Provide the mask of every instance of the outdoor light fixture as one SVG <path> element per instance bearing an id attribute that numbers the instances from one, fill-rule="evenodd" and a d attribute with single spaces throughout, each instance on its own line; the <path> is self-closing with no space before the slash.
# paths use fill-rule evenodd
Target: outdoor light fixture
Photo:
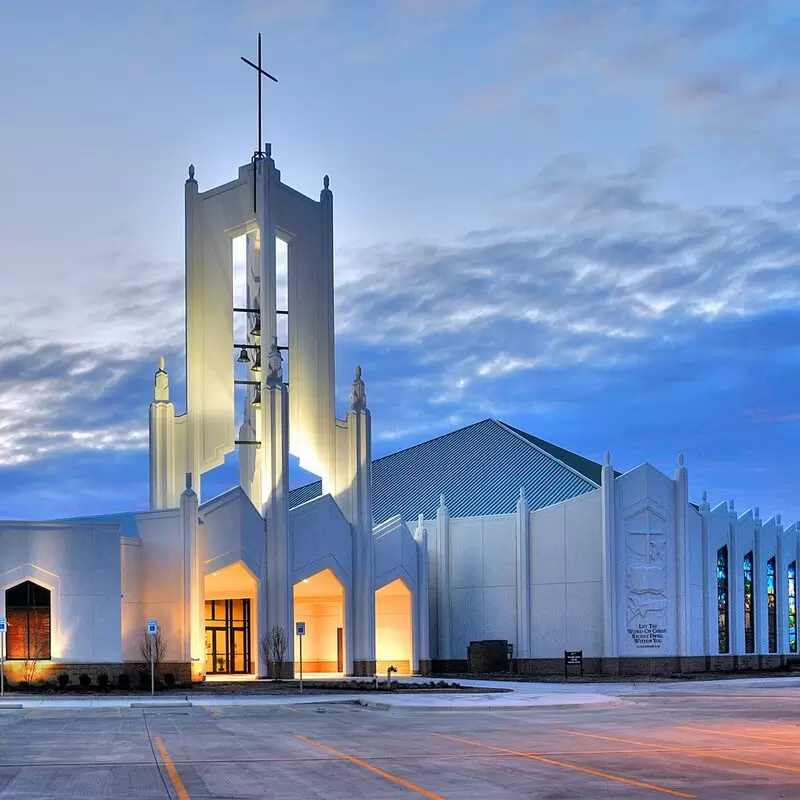
<path id="1" fill-rule="evenodd" d="M 259 348 L 256 352 L 252 367 L 251 366 L 251 371 L 255 373 L 259 373 L 261 369 L 261 353 Z"/>
<path id="2" fill-rule="evenodd" d="M 260 387 L 256 387 L 255 394 L 253 400 L 251 403 L 251 407 L 257 409 L 261 407 L 261 392 Z"/>
<path id="3" fill-rule="evenodd" d="M 242 347 L 238 360 L 239 363 L 250 363 L 250 358 L 246 348 Z"/>

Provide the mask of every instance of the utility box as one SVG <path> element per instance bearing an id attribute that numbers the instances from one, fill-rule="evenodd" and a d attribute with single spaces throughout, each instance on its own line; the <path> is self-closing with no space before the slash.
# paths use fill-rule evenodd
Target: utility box
<path id="1" fill-rule="evenodd" d="M 491 673 L 508 672 L 510 647 L 507 640 L 484 640 L 469 642 L 468 652 L 469 671 L 475 673 Z"/>

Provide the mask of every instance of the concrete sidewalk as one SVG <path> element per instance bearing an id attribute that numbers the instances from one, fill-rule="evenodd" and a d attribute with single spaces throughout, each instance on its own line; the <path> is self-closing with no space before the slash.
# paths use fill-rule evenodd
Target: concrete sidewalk
<path id="1" fill-rule="evenodd" d="M 457 692 L 408 694 L 375 692 L 314 693 L 275 695 L 239 694 L 215 694 L 209 691 L 156 696 L 152 698 L 147 695 L 36 696 L 32 695 L 10 695 L 0 702 L 0 707 L 32 709 L 124 708 L 217 707 L 242 706 L 262 707 L 304 704 L 358 703 L 370 707 L 383 709 L 426 710 L 522 710 L 530 708 L 608 704 L 617 700 L 612 694 L 591 691 L 585 684 L 581 691 L 572 691 L 573 687 L 549 686 L 545 684 L 526 684 L 474 681 L 459 681 L 462 685 L 511 690 L 502 692 L 470 693 Z M 410 683 L 414 679 L 402 679 Z"/>

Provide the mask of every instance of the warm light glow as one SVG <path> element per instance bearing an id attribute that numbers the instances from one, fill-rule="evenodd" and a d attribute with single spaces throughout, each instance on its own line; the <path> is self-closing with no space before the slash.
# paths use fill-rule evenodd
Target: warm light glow
<path id="1" fill-rule="evenodd" d="M 294 589 L 294 620 L 305 622 L 306 632 L 303 638 L 303 675 L 341 673 L 345 671 L 344 587 L 330 569 L 326 569 L 295 584 Z M 299 674 L 300 637 L 295 636 L 294 653 L 296 674 Z"/>
<path id="2" fill-rule="evenodd" d="M 413 669 L 413 655 L 412 599 L 410 589 L 400 578 L 376 590 L 375 604 L 376 612 L 376 668 L 379 674 L 384 674 L 389 665 L 395 666 L 400 674 L 411 674 Z"/>

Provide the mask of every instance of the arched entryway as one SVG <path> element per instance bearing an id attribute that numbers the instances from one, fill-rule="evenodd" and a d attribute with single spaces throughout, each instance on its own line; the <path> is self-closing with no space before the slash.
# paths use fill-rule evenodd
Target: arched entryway
<path id="1" fill-rule="evenodd" d="M 342 674 L 345 670 L 345 595 L 343 585 L 330 569 L 324 569 L 296 583 L 293 589 L 295 627 L 298 621 L 305 622 L 305 635 L 303 639 L 303 674 L 331 675 Z M 300 640 L 295 634 L 294 653 L 296 675 L 300 670 Z"/>
<path id="2" fill-rule="evenodd" d="M 51 592 L 46 588 L 31 581 L 25 581 L 7 589 L 5 593 L 5 604 L 8 629 L 6 636 L 6 658 L 10 660 L 41 661 L 51 659 Z"/>
<path id="3" fill-rule="evenodd" d="M 399 674 L 411 675 L 413 668 L 413 631 L 412 592 L 402 579 L 398 578 L 377 590 L 375 596 L 376 640 L 376 667 L 378 674 L 384 674 L 390 665 L 395 666 Z"/>
<path id="4" fill-rule="evenodd" d="M 205 607 L 205 674 L 212 676 L 250 675 L 254 673 L 257 657 L 257 640 L 256 599 L 257 581 L 248 568 L 241 562 L 237 562 L 206 575 L 204 579 Z"/>

